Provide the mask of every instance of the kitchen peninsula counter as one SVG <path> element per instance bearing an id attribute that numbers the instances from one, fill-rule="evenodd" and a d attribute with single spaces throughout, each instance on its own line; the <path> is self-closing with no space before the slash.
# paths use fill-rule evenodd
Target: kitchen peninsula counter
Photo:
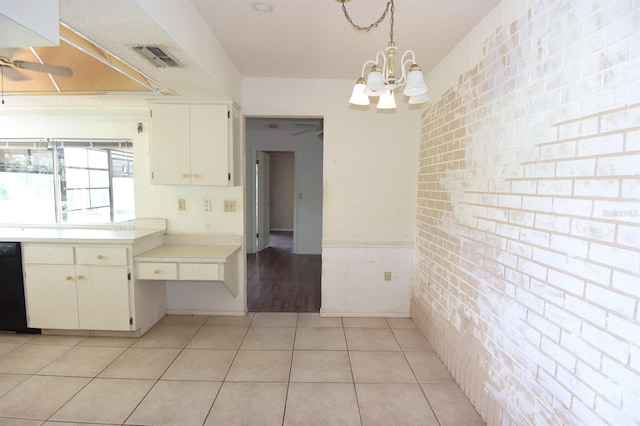
<path id="1" fill-rule="evenodd" d="M 166 232 L 164 229 L 124 229 L 90 228 L 51 228 L 45 227 L 41 228 L 33 227 L 5 227 L 0 229 L 0 241 L 9 242 L 50 243 L 67 243 L 71 244 L 78 243 L 87 244 L 87 243 L 110 244 L 132 244 L 141 239 L 156 237 L 161 236 Z"/>

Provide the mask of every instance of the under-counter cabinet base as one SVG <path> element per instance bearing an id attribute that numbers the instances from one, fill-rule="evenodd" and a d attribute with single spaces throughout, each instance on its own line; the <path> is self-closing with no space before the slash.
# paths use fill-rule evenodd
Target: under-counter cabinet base
<path id="1" fill-rule="evenodd" d="M 56 245 L 36 245 L 24 244 L 24 264 L 28 323 L 30 327 L 49 329 L 131 331 L 133 327 L 130 299 L 130 281 L 131 277 L 128 265 L 128 252 L 126 247 L 91 247 Z"/>

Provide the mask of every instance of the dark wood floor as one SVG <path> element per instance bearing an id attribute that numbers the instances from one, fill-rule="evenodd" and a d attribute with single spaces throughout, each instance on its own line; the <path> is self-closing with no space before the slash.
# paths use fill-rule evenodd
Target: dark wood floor
<path id="1" fill-rule="evenodd" d="M 270 246 L 258 253 L 247 255 L 247 300 L 249 312 L 319 312 L 320 308 L 321 286 L 321 255 L 299 255 L 293 254 L 293 232 L 273 231 L 270 236 Z"/>

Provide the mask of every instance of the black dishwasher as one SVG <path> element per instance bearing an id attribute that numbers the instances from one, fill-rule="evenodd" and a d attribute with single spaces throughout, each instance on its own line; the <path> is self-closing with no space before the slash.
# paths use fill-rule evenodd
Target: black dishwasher
<path id="1" fill-rule="evenodd" d="M 27 323 L 21 254 L 21 247 L 19 242 L 0 242 L 0 331 L 12 331 L 20 333 L 39 333 L 40 329 L 31 329 L 27 327 Z"/>

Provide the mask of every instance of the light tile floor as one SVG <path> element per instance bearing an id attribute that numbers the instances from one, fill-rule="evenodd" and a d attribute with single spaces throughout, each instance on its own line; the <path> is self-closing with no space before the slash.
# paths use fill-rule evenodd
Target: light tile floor
<path id="1" fill-rule="evenodd" d="M 376 318 L 321 318 L 318 314 L 296 313 L 257 313 L 244 317 L 166 316 L 142 338 L 73 337 L 0 334 L 0 426 L 104 424 L 109 425 L 393 425 L 483 425 L 482 421 L 426 340 L 410 319 Z"/>

